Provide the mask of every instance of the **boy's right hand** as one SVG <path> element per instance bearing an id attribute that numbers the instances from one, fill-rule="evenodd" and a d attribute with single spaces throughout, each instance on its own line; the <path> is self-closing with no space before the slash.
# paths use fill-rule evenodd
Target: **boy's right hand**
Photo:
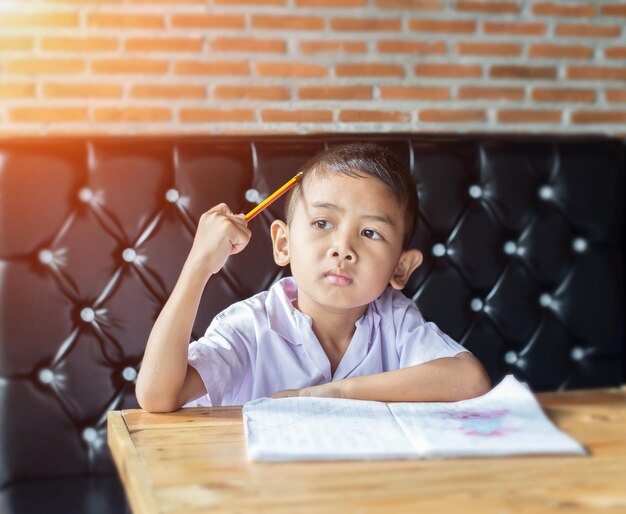
<path id="1" fill-rule="evenodd" d="M 189 255 L 189 259 L 199 264 L 207 275 L 207 280 L 213 274 L 219 272 L 230 255 L 241 252 L 247 245 L 251 236 L 251 232 L 247 227 L 247 222 L 242 214 L 235 215 L 226 204 L 222 203 L 205 212 L 200 218 L 193 244 Z"/>

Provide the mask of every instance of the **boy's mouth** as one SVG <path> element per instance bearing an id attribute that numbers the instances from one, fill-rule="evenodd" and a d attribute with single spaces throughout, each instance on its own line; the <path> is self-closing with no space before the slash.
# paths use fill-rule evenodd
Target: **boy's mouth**
<path id="1" fill-rule="evenodd" d="M 325 279 L 332 284 L 337 285 L 345 286 L 346 285 L 350 285 L 353 281 L 350 275 L 344 271 L 340 269 L 334 269 L 329 271 L 324 274 Z"/>

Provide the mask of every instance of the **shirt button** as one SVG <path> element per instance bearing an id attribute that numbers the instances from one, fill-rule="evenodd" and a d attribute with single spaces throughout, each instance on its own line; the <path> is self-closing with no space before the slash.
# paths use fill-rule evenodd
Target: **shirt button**
<path id="1" fill-rule="evenodd" d="M 435 257 L 442 257 L 446 252 L 446 246 L 440 243 L 436 243 L 432 248 L 432 252 Z"/>
<path id="2" fill-rule="evenodd" d="M 180 194 L 178 190 L 173 188 L 167 191 L 165 195 L 166 200 L 171 203 L 175 203 L 179 200 L 180 196 Z"/>
<path id="3" fill-rule="evenodd" d="M 83 321 L 89 323 L 95 320 L 95 313 L 93 309 L 89 307 L 84 307 L 80 312 L 80 316 Z"/>

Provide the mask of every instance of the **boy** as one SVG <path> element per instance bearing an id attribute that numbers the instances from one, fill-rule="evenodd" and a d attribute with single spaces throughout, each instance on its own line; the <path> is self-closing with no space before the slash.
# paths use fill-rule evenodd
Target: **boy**
<path id="1" fill-rule="evenodd" d="M 418 205 L 416 189 L 407 169 L 388 150 L 369 144 L 355 144 L 334 148 L 318 156 L 304 166 L 302 178 L 290 192 L 287 202 L 287 223 L 277 219 L 271 225 L 274 259 L 279 266 L 291 265 L 292 277 L 283 278 L 268 290 L 229 307 L 215 317 L 203 337 L 188 345 L 201 294 L 209 278 L 221 269 L 229 256 L 243 250 L 252 236 L 242 214 L 234 215 L 225 204 L 217 205 L 201 217 L 192 248 L 177 283 L 150 334 L 136 387 L 140 407 L 153 412 L 171 411 L 186 406 L 241 404 L 261 396 L 322 396 L 387 401 L 455 401 L 485 394 L 490 388 L 488 376 L 479 361 L 430 322 L 426 324 L 414 303 L 399 292 L 422 260 L 421 251 L 407 248 L 417 219 Z"/>

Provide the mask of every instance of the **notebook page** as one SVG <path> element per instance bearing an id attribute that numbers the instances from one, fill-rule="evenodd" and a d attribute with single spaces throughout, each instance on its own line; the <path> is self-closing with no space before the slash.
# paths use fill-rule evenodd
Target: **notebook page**
<path id="1" fill-rule="evenodd" d="M 389 404 L 389 408 L 419 453 L 425 457 L 490 456 L 525 454 L 585 454 L 585 450 L 580 444 L 557 428 L 546 416 L 530 390 L 509 374 L 499 385 L 483 396 L 468 400 L 449 403 L 405 403 Z"/>
<path id="2" fill-rule="evenodd" d="M 300 397 L 277 399 L 263 398 L 246 403 L 243 408 L 243 414 L 248 456 L 252 460 L 272 461 L 291 460 L 337 460 L 415 458 L 417 454 L 394 419 L 385 403 L 344 399 Z"/>

